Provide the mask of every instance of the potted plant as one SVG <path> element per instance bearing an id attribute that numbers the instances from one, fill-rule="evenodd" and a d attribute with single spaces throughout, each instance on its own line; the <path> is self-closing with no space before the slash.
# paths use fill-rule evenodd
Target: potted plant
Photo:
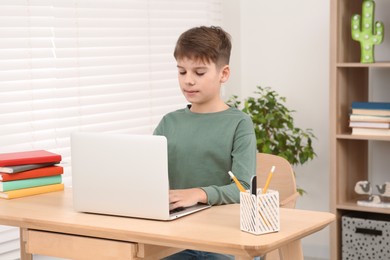
<path id="1" fill-rule="evenodd" d="M 229 99 L 228 104 L 241 110 L 249 115 L 253 121 L 257 142 L 257 148 L 258 152 L 273 154 L 283 157 L 293 165 L 302 165 L 313 159 L 316 155 L 312 146 L 312 139 L 316 138 L 311 129 L 302 129 L 295 126 L 292 113 L 296 111 L 288 109 L 285 105 L 286 98 L 281 96 L 269 87 L 265 87 L 257 86 L 256 97 L 249 97 L 243 101 L 243 106 L 241 106 L 241 102 L 235 94 Z M 298 192 L 302 195 L 305 191 L 298 187 Z"/>

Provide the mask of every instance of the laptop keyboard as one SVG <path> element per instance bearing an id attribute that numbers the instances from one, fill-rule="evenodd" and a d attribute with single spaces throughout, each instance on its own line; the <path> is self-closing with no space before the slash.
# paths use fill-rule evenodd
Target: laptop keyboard
<path id="1" fill-rule="evenodd" d="M 186 208 L 182 207 L 177 207 L 179 208 L 176 208 L 172 210 L 170 210 L 170 214 L 177 213 L 182 211 Z"/>

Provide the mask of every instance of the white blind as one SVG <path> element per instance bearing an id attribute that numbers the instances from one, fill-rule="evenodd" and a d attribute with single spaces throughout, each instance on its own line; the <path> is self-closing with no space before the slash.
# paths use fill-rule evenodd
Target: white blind
<path id="1" fill-rule="evenodd" d="M 33 149 L 45 149 L 60 153 L 66 162 L 69 158 L 69 134 L 75 130 L 130 133 L 151 133 L 163 114 L 183 106 L 185 102 L 178 88 L 176 66 L 172 54 L 175 43 L 179 34 L 189 27 L 204 24 L 220 24 L 220 2 L 213 0 L 194 1 L 172 0 L 140 1 L 118 0 L 12 0 L 1 2 L 0 15 L 0 119 L 2 123 L 0 139 L 0 152 L 18 151 Z"/>
<path id="2" fill-rule="evenodd" d="M 179 34 L 190 27 L 202 25 L 221 25 L 221 0 L 148 0 L 1 0 L 0 8 L 0 153 L 38 149 L 44 149 L 61 154 L 65 163 L 64 183 L 69 184 L 71 175 L 69 137 L 71 132 L 77 130 L 107 132 L 150 134 L 163 115 L 170 111 L 183 107 L 186 103 L 179 90 L 177 79 L 176 63 L 173 57 L 174 46 Z M 0 230 L 0 248 L 9 242 L 4 230 Z M 6 252 L 0 251 L 0 257 L 6 257 Z"/>

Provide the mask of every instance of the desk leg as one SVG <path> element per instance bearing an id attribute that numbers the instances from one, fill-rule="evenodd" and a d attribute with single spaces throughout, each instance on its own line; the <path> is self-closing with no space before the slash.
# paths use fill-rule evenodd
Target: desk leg
<path id="1" fill-rule="evenodd" d="M 28 237 L 27 236 L 27 229 L 23 228 L 20 228 L 20 250 L 21 260 L 31 260 L 33 259 L 33 255 L 29 253 L 26 252 L 26 246 Z"/>
<path id="2" fill-rule="evenodd" d="M 304 260 L 302 249 L 301 240 L 296 240 L 298 241 L 294 241 L 280 248 L 279 247 L 279 252 L 280 260 L 288 260 L 292 259 L 297 260 Z"/>

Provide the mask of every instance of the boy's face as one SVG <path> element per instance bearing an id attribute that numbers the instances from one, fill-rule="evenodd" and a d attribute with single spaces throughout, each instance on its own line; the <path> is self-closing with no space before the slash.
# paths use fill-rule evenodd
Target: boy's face
<path id="1" fill-rule="evenodd" d="M 180 87 L 185 98 L 192 104 L 192 108 L 198 109 L 199 108 L 204 110 L 213 109 L 213 106 L 217 105 L 221 102 L 220 91 L 221 84 L 227 81 L 230 72 L 228 64 L 220 68 L 214 63 L 205 63 L 200 60 L 195 60 L 187 58 L 177 59 L 178 76 Z"/>

